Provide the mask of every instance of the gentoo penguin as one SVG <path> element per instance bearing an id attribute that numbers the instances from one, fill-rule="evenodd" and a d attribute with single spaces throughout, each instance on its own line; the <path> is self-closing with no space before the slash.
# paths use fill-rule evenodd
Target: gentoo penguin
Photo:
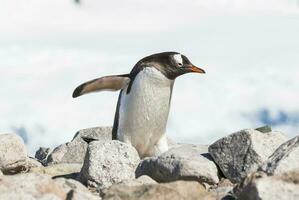
<path id="1" fill-rule="evenodd" d="M 109 90 L 115 91 L 120 90 L 114 121 L 112 135 L 112 139 L 128 143 L 135 147 L 141 157 L 154 156 L 164 152 L 168 150 L 168 146 L 167 139 L 165 134 L 167 121 L 169 112 L 173 86 L 175 79 L 179 76 L 190 72 L 201 73 L 206 73 L 203 69 L 194 66 L 185 55 L 175 52 L 165 52 L 161 53 L 155 54 L 146 57 L 137 62 L 129 74 L 107 76 L 92 80 L 82 84 L 75 89 L 73 93 L 74 98 L 85 94 L 98 91 Z"/>

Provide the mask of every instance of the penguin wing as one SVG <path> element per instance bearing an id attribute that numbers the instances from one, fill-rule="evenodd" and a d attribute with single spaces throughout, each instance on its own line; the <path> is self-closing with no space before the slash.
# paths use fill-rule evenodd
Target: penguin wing
<path id="1" fill-rule="evenodd" d="M 72 95 L 73 98 L 75 98 L 82 95 L 93 92 L 104 91 L 116 91 L 121 89 L 128 85 L 130 81 L 129 74 L 122 74 L 124 75 L 119 75 L 107 76 L 91 80 L 80 85 L 75 89 Z"/>

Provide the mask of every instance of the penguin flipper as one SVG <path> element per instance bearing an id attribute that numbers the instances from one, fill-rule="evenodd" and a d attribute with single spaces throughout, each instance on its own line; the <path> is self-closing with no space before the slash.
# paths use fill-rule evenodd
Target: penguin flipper
<path id="1" fill-rule="evenodd" d="M 90 81 L 84 83 L 78 86 L 74 91 L 72 95 L 73 98 L 75 98 L 82 95 L 93 92 L 106 91 L 116 91 L 121 89 L 128 85 L 130 81 L 129 74 L 125 74 L 121 75 L 105 76 L 100 78 L 94 79 Z"/>

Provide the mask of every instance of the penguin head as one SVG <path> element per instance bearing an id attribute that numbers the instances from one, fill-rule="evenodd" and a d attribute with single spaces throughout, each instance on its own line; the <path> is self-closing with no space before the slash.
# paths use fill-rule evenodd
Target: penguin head
<path id="1" fill-rule="evenodd" d="M 204 73 L 206 72 L 202 69 L 193 65 L 187 57 L 177 52 L 164 52 L 162 53 L 154 54 L 144 58 L 140 60 L 137 64 L 156 68 L 168 78 L 173 80 L 174 79 L 179 76 L 188 73 Z"/>

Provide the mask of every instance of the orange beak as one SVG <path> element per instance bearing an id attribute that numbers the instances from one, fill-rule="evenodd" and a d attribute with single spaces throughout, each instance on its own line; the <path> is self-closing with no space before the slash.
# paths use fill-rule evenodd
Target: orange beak
<path id="1" fill-rule="evenodd" d="M 204 73 L 206 72 L 202 69 L 193 65 L 190 65 L 185 68 L 190 72 L 199 73 Z"/>

